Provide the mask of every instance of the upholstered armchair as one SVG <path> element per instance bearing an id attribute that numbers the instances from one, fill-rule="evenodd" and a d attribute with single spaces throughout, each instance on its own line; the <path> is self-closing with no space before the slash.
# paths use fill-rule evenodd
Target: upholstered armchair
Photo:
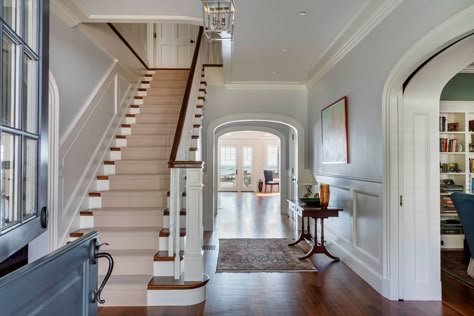
<path id="1" fill-rule="evenodd" d="M 459 216 L 464 232 L 465 236 L 471 255 L 467 273 L 474 279 L 474 195 L 459 192 L 455 192 L 451 194 L 451 198 L 453 202 Z"/>

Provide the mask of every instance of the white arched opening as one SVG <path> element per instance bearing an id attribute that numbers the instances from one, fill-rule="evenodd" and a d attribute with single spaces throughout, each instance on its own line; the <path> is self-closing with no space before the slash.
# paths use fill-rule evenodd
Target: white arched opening
<path id="1" fill-rule="evenodd" d="M 474 38 L 467 38 L 453 45 L 474 30 L 474 5 L 447 21 L 429 33 L 405 54 L 392 71 L 386 82 L 383 97 L 384 167 L 384 287 L 383 295 L 391 299 L 420 300 L 441 300 L 440 268 L 439 195 L 439 135 L 438 126 L 440 94 L 447 82 L 457 73 L 474 60 Z M 403 84 L 416 69 L 426 61 L 444 48 L 443 52 L 435 56 L 415 74 L 403 92 Z"/>
<path id="2" fill-rule="evenodd" d="M 297 121 L 291 118 L 280 115 L 264 113 L 244 113 L 238 114 L 230 115 L 217 119 L 210 124 L 208 128 L 207 141 L 207 157 L 205 182 L 206 192 L 206 197 L 204 200 L 208 203 L 204 208 L 204 222 L 205 230 L 213 230 L 214 222 L 214 216 L 217 210 L 217 139 L 222 135 L 231 131 L 244 130 L 255 130 L 266 131 L 276 135 L 280 138 L 281 144 L 281 148 L 286 148 L 286 144 L 291 142 L 277 130 L 269 127 L 258 126 L 258 122 L 281 124 L 288 126 L 294 133 L 296 144 L 292 150 L 290 145 L 290 150 L 295 163 L 296 177 L 304 168 L 304 163 L 305 159 L 304 152 L 305 145 L 304 130 L 303 126 Z M 281 192 L 281 204 L 282 212 L 286 211 L 286 200 L 289 196 L 288 189 L 290 187 L 291 177 L 288 173 L 282 172 L 282 177 Z M 238 122 L 248 122 L 254 126 L 235 126 L 227 128 L 224 126 Z M 292 159 L 282 149 L 282 165 L 286 164 L 287 159 Z M 285 160 L 283 163 L 283 155 L 285 155 Z M 295 189 L 292 194 L 296 194 Z"/>
<path id="3" fill-rule="evenodd" d="M 289 173 L 284 169 L 287 164 L 287 160 L 288 152 L 286 151 L 287 139 L 282 133 L 275 129 L 267 127 L 261 126 L 241 126 L 225 127 L 225 125 L 216 132 L 215 137 L 216 144 L 216 149 L 214 157 L 214 161 L 217 162 L 217 151 L 218 139 L 222 136 L 226 134 L 231 132 L 248 131 L 253 131 L 266 132 L 274 135 L 278 137 L 280 141 L 280 148 L 281 158 L 280 167 L 281 171 L 280 188 L 280 205 L 282 209 L 281 212 L 284 213 L 284 207 L 286 203 L 286 200 L 289 196 L 288 192 L 289 184 Z M 218 178 L 217 180 L 218 170 L 218 163 L 214 163 L 213 182 L 215 188 L 216 188 L 213 192 L 214 206 L 215 204 L 217 208 Z"/>

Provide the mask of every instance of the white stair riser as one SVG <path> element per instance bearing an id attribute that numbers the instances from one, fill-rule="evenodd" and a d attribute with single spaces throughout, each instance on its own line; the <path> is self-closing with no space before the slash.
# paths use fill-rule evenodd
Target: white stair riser
<path id="1" fill-rule="evenodd" d="M 136 93 L 137 96 L 143 96 L 141 97 L 147 96 L 147 91 L 137 91 L 137 95 Z"/>
<path id="2" fill-rule="evenodd" d="M 113 256 L 114 262 L 113 275 L 153 275 L 154 271 L 153 258 L 152 256 L 148 257 L 141 256 L 137 257 L 128 256 Z M 104 275 L 107 273 L 108 263 L 105 259 L 99 259 L 98 274 L 100 275 Z"/>
<path id="3" fill-rule="evenodd" d="M 170 181 L 169 176 L 165 175 L 157 175 L 155 176 L 150 176 L 142 177 L 138 176 L 122 177 L 123 176 L 110 177 L 109 184 L 110 190 L 146 190 L 151 188 L 158 190 L 164 190 L 169 188 Z"/>
<path id="4" fill-rule="evenodd" d="M 111 212 L 111 215 L 101 214 L 100 215 L 94 214 L 93 219 L 93 224 L 98 227 L 163 227 L 163 216 L 159 212 L 153 213 L 149 212 L 149 213 L 145 215 L 141 214 L 134 214 L 131 212 L 128 214 L 123 214 L 117 215 L 117 213 Z M 83 228 L 89 228 L 88 226 Z"/>
<path id="5" fill-rule="evenodd" d="M 147 295 L 147 300 L 148 306 L 185 306 L 197 304 L 203 302 L 206 298 L 206 287 L 204 286 L 199 288 L 187 290 L 148 290 Z"/>
<path id="6" fill-rule="evenodd" d="M 110 149 L 107 155 L 107 160 L 116 161 L 114 160 L 119 160 L 121 159 L 121 155 L 120 151 L 112 151 Z"/>
<path id="7" fill-rule="evenodd" d="M 153 275 L 156 276 L 174 276 L 174 262 L 172 261 L 155 261 L 153 265 Z M 184 271 L 184 260 L 181 260 L 181 271 Z"/>
<path id="8" fill-rule="evenodd" d="M 80 216 L 80 228 L 86 229 L 94 227 L 94 216 Z"/>
<path id="9" fill-rule="evenodd" d="M 126 138 L 124 139 L 115 139 L 113 147 L 125 147 L 127 146 L 127 142 Z"/>
<path id="10" fill-rule="evenodd" d="M 110 286 L 105 286 L 102 292 L 102 298 L 106 300 L 103 306 L 147 306 L 147 290 L 145 286 L 143 289 L 139 289 L 133 288 L 131 289 L 126 286 L 112 286 L 108 285 Z"/>
<path id="11" fill-rule="evenodd" d="M 125 117 L 123 123 L 124 124 L 135 124 L 136 122 L 136 118 L 134 117 Z"/>
<path id="12" fill-rule="evenodd" d="M 120 175 L 120 174 L 124 175 L 137 174 L 164 174 L 169 172 L 167 164 L 161 163 L 156 162 L 151 159 L 149 163 L 145 161 L 127 161 L 123 160 L 116 162 L 116 174 Z"/>
<path id="13" fill-rule="evenodd" d="M 114 175 L 116 171 L 115 165 L 103 165 L 103 169 L 102 174 L 105 175 Z"/>
<path id="14" fill-rule="evenodd" d="M 139 105 L 143 104 L 143 99 L 134 99 L 132 102 L 133 105 Z"/>
<path id="15" fill-rule="evenodd" d="M 168 249 L 168 241 L 169 237 L 159 237 L 159 250 L 162 251 L 167 251 Z M 184 250 L 185 248 L 185 241 L 186 237 L 180 237 L 180 249 Z"/>
<path id="16" fill-rule="evenodd" d="M 110 190 L 109 181 L 110 180 L 96 180 L 95 183 L 95 187 L 93 187 L 94 191 L 99 192 L 106 191 Z"/>
<path id="17" fill-rule="evenodd" d="M 150 84 L 142 84 L 144 83 L 140 84 L 139 88 L 143 89 L 147 89 L 150 88 Z"/>
<path id="18" fill-rule="evenodd" d="M 103 192 L 102 195 L 101 207 L 163 207 L 166 203 L 166 197 L 161 194 L 123 194 L 116 194 L 115 192 Z M 106 195 L 105 193 L 110 193 Z"/>

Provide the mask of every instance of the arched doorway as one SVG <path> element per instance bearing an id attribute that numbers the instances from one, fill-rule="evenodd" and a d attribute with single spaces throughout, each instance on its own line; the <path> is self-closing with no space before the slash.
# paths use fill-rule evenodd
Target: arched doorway
<path id="1" fill-rule="evenodd" d="M 207 156 L 205 186 L 205 195 L 204 216 L 204 228 L 209 231 L 213 229 L 214 217 L 217 211 L 217 194 L 218 190 L 217 175 L 217 139 L 222 135 L 229 132 L 241 130 L 251 130 L 267 132 L 277 135 L 280 139 L 282 148 L 288 148 L 281 151 L 281 165 L 288 165 L 288 170 L 282 168 L 280 188 L 281 192 L 280 198 L 280 202 L 282 212 L 287 212 L 287 207 L 286 198 L 297 196 L 296 178 L 298 177 L 299 171 L 304 170 L 304 163 L 305 159 L 304 152 L 304 128 L 298 121 L 284 116 L 268 114 L 242 113 L 244 114 L 231 115 L 223 117 L 214 121 L 209 125 L 207 139 Z M 285 127 L 286 131 L 281 132 L 281 127 Z"/>
<path id="2" fill-rule="evenodd" d="M 386 285 L 384 295 L 392 299 L 419 300 L 441 300 L 440 266 L 439 195 L 439 132 L 438 128 L 440 95 L 443 88 L 454 75 L 474 60 L 474 38 L 470 34 L 474 28 L 474 7 L 454 17 L 435 29 L 410 50 L 394 68 L 385 85 L 383 101 L 384 157 L 384 208 L 386 233 L 385 246 Z M 432 56 L 435 56 L 415 73 L 403 90 L 404 83 L 416 69 Z"/>

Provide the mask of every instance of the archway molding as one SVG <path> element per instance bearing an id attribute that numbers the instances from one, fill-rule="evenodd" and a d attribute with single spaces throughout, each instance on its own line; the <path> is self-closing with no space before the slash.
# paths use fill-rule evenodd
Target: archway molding
<path id="1" fill-rule="evenodd" d="M 448 65 L 441 63 L 450 54 L 456 54 L 456 49 L 465 49 L 454 43 L 474 32 L 474 5 L 451 18 L 433 30 L 413 46 L 399 61 L 392 70 L 386 81 L 383 92 L 382 107 L 383 118 L 382 127 L 383 131 L 384 187 L 383 207 L 384 255 L 383 295 L 390 299 L 421 300 L 441 300 L 441 284 L 439 280 L 439 257 L 432 253 L 426 260 L 437 267 L 429 272 L 427 286 L 418 286 L 416 282 L 408 284 L 402 267 L 408 264 L 415 264 L 413 257 L 407 256 L 404 241 L 407 232 L 402 230 L 408 206 L 403 206 L 403 180 L 403 162 L 400 156 L 404 149 L 402 135 L 405 128 L 402 116 L 404 106 L 409 106 L 405 97 L 403 89 L 403 84 L 417 68 L 433 56 L 446 48 L 446 51 L 436 56 L 420 69 L 419 73 L 429 73 L 436 67 L 444 66 L 449 68 L 442 71 L 443 75 L 432 85 L 438 88 L 432 91 L 432 96 L 437 96 L 437 104 L 427 105 L 433 110 L 439 111 L 439 97 L 442 89 L 449 79 L 467 65 L 467 60 Z M 430 234 L 430 238 L 439 239 L 439 228 Z M 429 175 L 439 180 L 439 167 L 435 173 Z M 436 211 L 439 219 L 439 203 L 438 208 L 429 212 L 432 216 Z M 417 73 L 410 82 L 416 80 L 415 76 L 423 76 Z M 411 100 L 417 95 L 412 93 Z M 433 116 L 429 124 L 433 124 Z"/>
<path id="2" fill-rule="evenodd" d="M 205 230 L 213 230 L 214 222 L 214 216 L 217 210 L 217 141 L 220 136 L 231 131 L 248 130 L 265 131 L 276 135 L 280 138 L 281 144 L 281 148 L 286 148 L 286 144 L 290 141 L 285 136 L 275 128 L 264 126 L 259 126 L 259 123 L 267 123 L 282 124 L 287 126 L 294 131 L 297 141 L 297 148 L 294 148 L 296 157 L 298 174 L 304 169 L 305 157 L 305 133 L 304 128 L 301 123 L 292 118 L 276 114 L 260 113 L 243 113 L 224 116 L 211 122 L 207 130 L 207 164 L 206 168 L 207 172 L 205 177 L 206 197 L 204 200 L 208 203 L 204 208 L 204 226 Z M 284 208 L 287 196 L 287 185 L 285 189 L 281 189 L 281 207 Z M 239 122 L 246 122 L 252 125 L 238 126 L 230 126 Z M 283 155 L 285 155 L 285 165 L 288 158 L 288 153 L 283 153 L 282 149 L 282 166 L 283 164 Z M 285 173 L 285 179 L 288 184 L 290 180 Z"/>

